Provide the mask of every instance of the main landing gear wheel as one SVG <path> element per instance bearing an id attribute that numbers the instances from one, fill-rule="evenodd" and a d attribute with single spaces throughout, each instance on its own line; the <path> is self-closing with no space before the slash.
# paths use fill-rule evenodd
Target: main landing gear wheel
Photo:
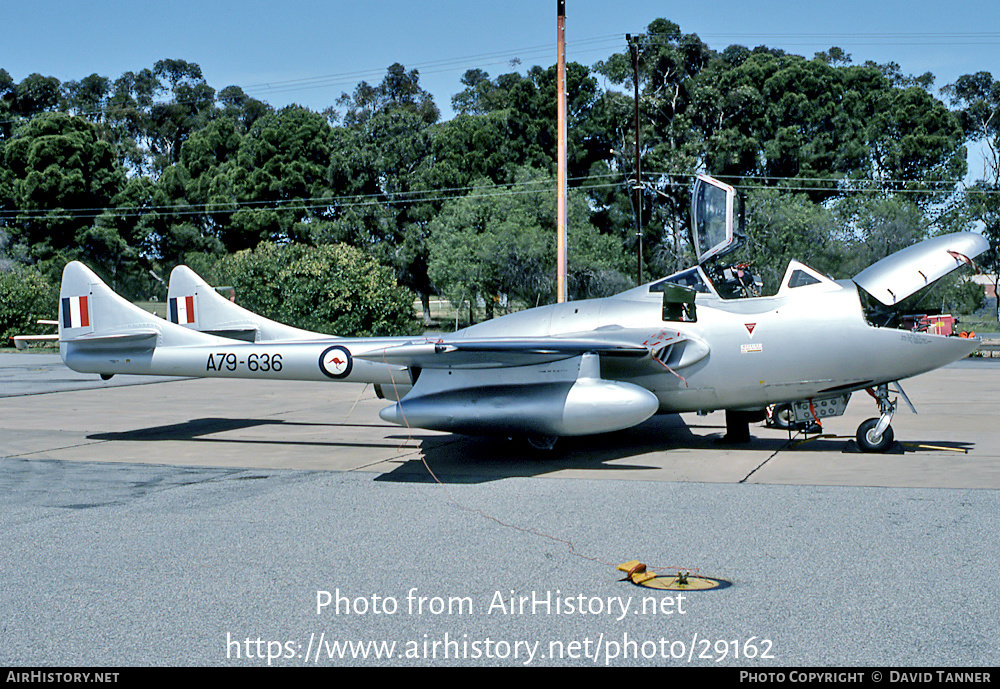
<path id="1" fill-rule="evenodd" d="M 559 440 L 559 436 L 527 435 L 525 439 L 529 446 L 533 449 L 539 451 L 548 452 L 554 450 Z"/>
<path id="2" fill-rule="evenodd" d="M 767 425 L 781 430 L 798 431 L 807 434 L 817 434 L 822 433 L 822 425 L 816 421 L 796 422 L 792 405 L 787 403 L 783 403 L 774 405 L 767 420 Z"/>
<path id="3" fill-rule="evenodd" d="M 885 430 L 879 436 L 877 429 L 880 419 L 878 418 L 870 418 L 862 423 L 857 430 L 856 439 L 858 446 L 863 452 L 872 453 L 884 453 L 891 447 L 894 440 L 894 433 L 891 426 L 886 426 Z"/>
<path id="4" fill-rule="evenodd" d="M 779 429 L 784 430 L 789 430 L 794 422 L 794 416 L 791 404 L 778 404 L 773 407 L 770 417 L 771 425 Z"/>

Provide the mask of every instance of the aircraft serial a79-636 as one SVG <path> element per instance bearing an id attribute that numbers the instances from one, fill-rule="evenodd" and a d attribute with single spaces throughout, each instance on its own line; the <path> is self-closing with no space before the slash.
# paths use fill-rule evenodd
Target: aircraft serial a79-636
<path id="1" fill-rule="evenodd" d="M 739 242 L 741 214 L 735 188 L 701 175 L 693 188 L 692 238 L 699 265 L 611 297 L 554 304 L 516 312 L 438 337 L 339 338 L 296 329 L 256 315 L 224 298 L 185 266 L 176 268 L 169 283 L 169 321 L 149 314 L 120 297 L 80 262 L 67 264 L 62 278 L 59 331 L 61 358 L 72 370 L 103 375 L 138 374 L 368 383 L 390 404 L 379 413 L 384 420 L 413 427 L 461 433 L 527 438 L 536 447 L 551 447 L 557 438 L 611 432 L 636 426 L 657 413 L 725 410 L 729 440 L 749 440 L 749 427 L 769 405 L 789 404 L 800 425 L 843 413 L 852 392 L 868 389 L 878 405 L 878 415 L 861 424 L 856 435 L 861 450 L 884 452 L 894 440 L 890 422 L 896 407 L 887 386 L 968 356 L 980 341 L 901 329 L 895 308 L 901 300 L 958 268 L 988 248 L 985 238 L 973 232 L 937 236 L 886 257 L 848 280 L 835 280 L 792 260 L 774 296 L 752 296 L 746 276 L 736 278 L 718 260 Z"/>

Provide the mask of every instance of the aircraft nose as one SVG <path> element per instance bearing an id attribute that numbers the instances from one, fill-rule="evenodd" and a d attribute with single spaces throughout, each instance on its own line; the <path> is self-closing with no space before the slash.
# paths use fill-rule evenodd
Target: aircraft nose
<path id="1" fill-rule="evenodd" d="M 980 338 L 964 338 L 952 336 L 947 337 L 920 333 L 906 333 L 903 337 L 906 344 L 918 344 L 917 350 L 923 355 L 910 360 L 920 362 L 919 368 L 921 373 L 943 366 L 966 357 L 976 350 L 982 342 Z M 907 347 L 909 357 L 914 348 Z"/>
<path id="2" fill-rule="evenodd" d="M 970 355 L 978 349 L 982 343 L 982 338 L 976 337 L 972 338 L 952 337 L 949 341 L 957 341 L 956 348 L 963 352 L 959 358 L 963 358 Z"/>

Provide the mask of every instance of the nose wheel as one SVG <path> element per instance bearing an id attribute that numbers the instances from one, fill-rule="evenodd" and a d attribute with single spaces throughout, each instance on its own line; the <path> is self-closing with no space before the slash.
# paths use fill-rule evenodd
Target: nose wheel
<path id="1" fill-rule="evenodd" d="M 870 453 L 884 453 L 890 448 L 894 440 L 894 432 L 890 425 L 886 425 L 882 431 L 878 430 L 880 418 L 870 418 L 862 423 L 857 430 L 856 439 L 858 446 L 863 452 Z"/>
<path id="2" fill-rule="evenodd" d="M 892 446 L 894 439 L 894 432 L 890 425 L 891 420 L 896 408 L 897 401 L 889 400 L 888 385 L 882 384 L 873 392 L 869 390 L 878 404 L 881 417 L 867 419 L 859 427 L 856 434 L 856 440 L 859 447 L 864 453 L 884 453 Z"/>

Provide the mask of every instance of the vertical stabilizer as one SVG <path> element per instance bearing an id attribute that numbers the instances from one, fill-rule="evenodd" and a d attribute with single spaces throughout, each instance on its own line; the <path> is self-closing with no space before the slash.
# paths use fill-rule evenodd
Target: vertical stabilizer
<path id="1" fill-rule="evenodd" d="M 96 353 L 126 353 L 133 356 L 149 355 L 157 346 L 210 345 L 219 342 L 218 338 L 175 326 L 135 305 L 118 295 L 84 264 L 75 261 L 65 265 L 60 292 L 60 317 L 58 322 L 60 350 L 63 360 L 71 369 L 99 372 L 73 365 L 85 355 L 89 357 Z"/>
<path id="2" fill-rule="evenodd" d="M 193 330 L 228 338 L 252 342 L 283 341 L 310 341 L 332 339 L 333 336 L 308 331 L 285 325 L 256 314 L 236 304 L 220 294 L 195 272 L 186 266 L 179 265 L 171 272 L 168 290 L 168 312 L 171 322 Z"/>

